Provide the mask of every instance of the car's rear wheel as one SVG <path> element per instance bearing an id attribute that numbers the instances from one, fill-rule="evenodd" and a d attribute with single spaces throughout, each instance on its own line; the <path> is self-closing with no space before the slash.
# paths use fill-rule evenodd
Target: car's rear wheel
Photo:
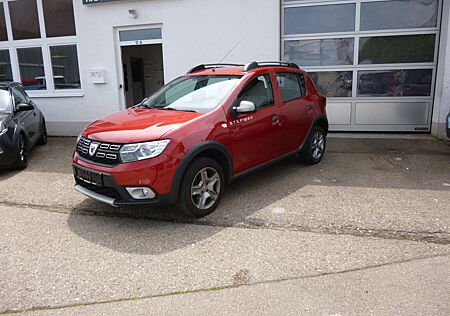
<path id="1" fill-rule="evenodd" d="M 300 153 L 300 157 L 304 163 L 312 165 L 319 163 L 322 159 L 324 155 L 326 146 L 326 135 L 325 130 L 321 127 L 315 124 L 312 128 L 309 135 L 304 147 Z"/>
<path id="2" fill-rule="evenodd" d="M 224 174 L 222 168 L 215 160 L 206 157 L 194 160 L 188 167 L 181 183 L 180 193 L 180 197 L 177 205 L 178 209 L 188 216 L 197 218 L 206 216 L 215 210 L 219 203 L 225 187 Z"/>
<path id="3" fill-rule="evenodd" d="M 46 127 L 46 124 L 44 118 L 41 123 L 41 126 L 40 131 L 41 135 L 37 143 L 37 144 L 42 145 L 43 145 L 47 144 L 48 138 Z"/>
<path id="4" fill-rule="evenodd" d="M 16 143 L 16 160 L 14 164 L 14 168 L 19 170 L 24 169 L 27 167 L 28 163 L 28 144 L 26 139 L 24 135 L 20 134 L 17 138 Z"/>

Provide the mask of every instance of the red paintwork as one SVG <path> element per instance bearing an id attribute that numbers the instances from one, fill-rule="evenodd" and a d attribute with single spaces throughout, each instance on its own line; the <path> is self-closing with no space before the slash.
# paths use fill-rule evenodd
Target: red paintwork
<path id="1" fill-rule="evenodd" d="M 170 143 L 163 153 L 158 157 L 141 161 L 122 164 L 114 167 L 104 167 L 81 160 L 74 153 L 73 162 L 87 168 L 113 175 L 119 185 L 126 186 L 137 186 L 146 185 L 151 187 L 159 194 L 169 194 L 175 172 L 181 160 L 188 151 L 203 141 L 212 140 L 222 143 L 232 155 L 233 163 L 233 174 L 238 174 L 263 163 L 298 149 L 304 142 L 311 124 L 318 114 L 325 114 L 325 98 L 319 95 L 308 75 L 301 70 L 277 66 L 258 68 L 244 73 L 240 67 L 210 69 L 196 72 L 189 75 L 199 75 L 238 74 L 243 76 L 241 81 L 218 108 L 208 114 L 150 109 L 128 109 L 107 116 L 89 125 L 83 132 L 83 136 L 96 140 L 113 143 L 128 143 L 149 141 L 161 139 L 171 139 Z M 238 94 L 251 79 L 266 73 L 270 73 L 275 99 L 275 105 L 258 110 L 254 113 L 238 116 L 242 118 L 253 116 L 252 120 L 233 125 L 229 124 L 238 118 L 230 114 L 230 109 Z M 304 74 L 307 85 L 307 93 L 305 97 L 288 102 L 282 103 L 275 72 L 298 72 Z M 272 123 L 272 117 L 276 114 L 280 116 L 280 120 Z M 313 110 L 308 113 L 307 109 L 308 105 L 313 105 Z M 227 124 L 225 129 L 221 124 Z"/>

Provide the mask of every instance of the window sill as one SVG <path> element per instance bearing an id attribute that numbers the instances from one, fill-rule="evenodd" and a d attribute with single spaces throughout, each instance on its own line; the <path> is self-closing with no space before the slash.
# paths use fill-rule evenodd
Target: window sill
<path id="1" fill-rule="evenodd" d="M 76 97 L 83 97 L 85 92 L 81 91 L 74 91 L 68 92 L 70 91 L 58 92 L 52 92 L 54 93 L 46 92 L 42 92 L 37 93 L 32 91 L 27 90 L 29 91 L 26 91 L 30 98 L 57 98 Z"/>

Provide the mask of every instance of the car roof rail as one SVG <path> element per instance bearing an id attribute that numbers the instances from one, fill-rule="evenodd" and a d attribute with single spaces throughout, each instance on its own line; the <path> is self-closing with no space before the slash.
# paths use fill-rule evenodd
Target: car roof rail
<path id="1" fill-rule="evenodd" d="M 280 66 L 298 69 L 300 69 L 298 65 L 294 63 L 290 62 L 278 61 L 262 61 L 258 62 L 254 61 L 249 63 L 244 66 L 244 71 L 249 71 L 258 68 L 269 66 Z"/>
<path id="2" fill-rule="evenodd" d="M 243 64 L 227 63 L 217 63 L 215 64 L 201 64 L 196 66 L 192 68 L 187 72 L 189 74 L 198 71 L 214 68 L 234 67 L 241 67 L 245 66 Z"/>

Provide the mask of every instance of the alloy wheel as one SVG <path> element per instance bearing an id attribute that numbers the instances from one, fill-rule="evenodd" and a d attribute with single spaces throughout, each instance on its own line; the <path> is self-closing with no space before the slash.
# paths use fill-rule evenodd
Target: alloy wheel
<path id="1" fill-rule="evenodd" d="M 312 152 L 312 156 L 315 160 L 319 160 L 322 156 L 324 152 L 325 141 L 325 137 L 322 132 L 318 131 L 316 131 L 314 135 L 313 135 L 311 147 Z"/>
<path id="2" fill-rule="evenodd" d="M 25 141 L 23 137 L 21 137 L 19 143 L 19 158 L 22 163 L 26 161 L 26 146 Z"/>
<path id="3" fill-rule="evenodd" d="M 207 209 L 213 206 L 219 197 L 221 186 L 220 176 L 217 170 L 211 167 L 205 167 L 199 171 L 194 178 L 191 187 L 191 197 L 192 201 L 196 208 L 203 210 Z"/>

